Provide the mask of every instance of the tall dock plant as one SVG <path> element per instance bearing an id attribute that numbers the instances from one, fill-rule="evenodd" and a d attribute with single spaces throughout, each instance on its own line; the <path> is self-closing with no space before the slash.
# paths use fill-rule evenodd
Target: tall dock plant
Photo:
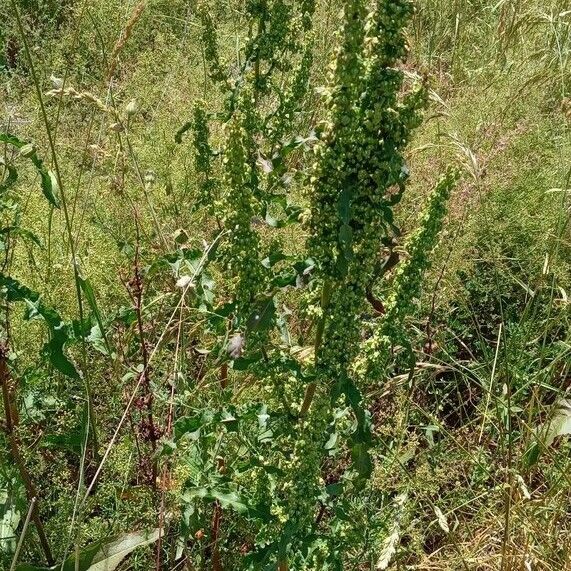
<path id="1" fill-rule="evenodd" d="M 334 511 L 364 489 L 374 466 L 369 452 L 373 443 L 366 400 L 367 388 L 383 381 L 392 345 L 406 345 L 405 320 L 421 290 L 422 278 L 444 218 L 446 201 L 456 178 L 453 172 L 443 177 L 430 200 L 420 228 L 408 243 L 409 257 L 399 265 L 384 315 L 377 315 L 372 337 L 364 341 L 363 313 L 372 311 L 368 294 L 387 270 L 387 258 L 400 233 L 394 222 L 394 209 L 402 197 L 409 174 L 404 153 L 428 99 L 422 81 L 409 81 L 402 67 L 408 52 L 404 30 L 414 10 L 410 0 L 345 0 L 338 45 L 323 94 L 326 117 L 309 133 L 297 134 L 312 67 L 311 27 L 315 4 L 308 0 L 251 0 L 246 2 L 247 38 L 233 67 L 219 54 L 216 24 L 205 3 L 198 8 L 210 78 L 224 93 L 223 108 L 216 113 L 197 102 L 193 119 L 177 134 L 192 130 L 200 207 L 216 218 L 221 243 L 212 261 L 232 283 L 217 307 L 213 307 L 211 324 L 219 339 L 215 354 L 227 387 L 228 366 L 234 379 L 245 378 L 259 388 L 253 400 L 238 400 L 226 389 L 222 407 L 175 423 L 175 441 L 194 433 L 190 459 L 194 475 L 186 482 L 184 496 L 187 532 L 211 526 L 211 542 L 220 543 L 222 514 L 227 507 L 242 515 L 242 532 L 252 540 L 243 562 L 247 568 L 342 568 L 344 534 L 335 532 L 343 527 Z M 302 252 L 293 254 L 282 247 L 279 230 L 292 224 L 309 235 Z M 308 329 L 293 339 L 294 319 L 281 309 L 286 298 L 311 322 Z M 332 489 L 322 465 L 334 447 L 343 462 L 333 470 L 337 475 Z M 344 440 L 331 444 L 337 419 L 345 417 Z M 289 157 L 295 151 L 310 162 L 310 168 L 302 170 Z M 218 150 L 214 142 L 214 131 L 223 133 Z M 218 551 L 210 557 L 219 564 Z"/>

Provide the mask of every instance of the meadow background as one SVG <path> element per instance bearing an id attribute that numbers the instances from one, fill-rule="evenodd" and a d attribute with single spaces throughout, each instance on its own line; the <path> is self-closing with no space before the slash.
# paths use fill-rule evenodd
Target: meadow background
<path id="1" fill-rule="evenodd" d="M 46 357 L 44 343 L 53 335 L 39 319 L 25 320 L 24 305 L 5 304 L 10 371 L 17 382 L 18 436 L 22 456 L 37 492 L 37 509 L 55 561 L 77 555 L 66 569 L 83 568 L 78 554 L 89 545 L 118 537 L 145 544 L 143 530 L 165 529 L 161 538 L 120 558 L 117 569 L 239 569 L 255 542 L 255 530 L 235 518 L 231 500 L 214 538 L 211 524 L 222 498 L 197 509 L 184 484 L 203 468 L 173 432 L 176 421 L 219 406 L 237 406 L 265 392 L 248 374 L 231 370 L 221 387 L 218 365 L 209 361 L 216 339 L 203 328 L 209 313 L 174 301 L 180 290 L 180 247 L 202 251 L 216 233 L 215 219 L 196 207 L 199 183 L 191 135 L 174 136 L 193 117 L 195 101 L 204 100 L 208 111 L 220 109 L 224 101 L 208 75 L 202 29 L 195 2 L 179 0 L 120 1 L 116 0 L 0 0 L 0 131 L 33 143 L 46 165 L 53 166 L 48 130 L 64 185 L 66 214 L 43 199 L 35 167 L 4 141 L 0 148 L 0 173 L 12 159 L 18 162 L 17 199 L 2 204 L 3 226 L 12 225 L 16 211 L 21 233 L 2 232 L 3 275 L 11 276 L 35 292 L 68 323 L 80 319 L 73 255 L 84 279 L 82 312 L 91 316 L 89 343 L 69 343 L 69 357 L 81 366 L 83 376 L 74 380 L 59 373 Z M 415 357 L 414 367 L 396 360 L 387 379 L 366 388 L 375 439 L 373 474 L 336 533 L 343 537 L 342 569 L 488 570 L 571 570 L 571 396 L 570 304 L 571 286 L 571 6 L 564 0 L 417 0 L 406 34 L 410 50 L 404 69 L 428 79 L 429 104 L 405 154 L 411 175 L 406 193 L 394 215 L 404 238 L 414 232 L 430 191 L 448 165 L 458 166 L 462 174 L 450 197 L 444 227 L 407 329 Z M 5 569 L 17 561 L 22 571 L 47 563 L 33 522 L 25 522 L 31 503 L 5 437 L 0 452 L 0 552 Z M 341 1 L 317 1 L 313 30 L 314 61 L 304 108 L 296 116 L 296 131 L 305 138 L 327 111 L 320 93 L 335 46 Z M 161 431 L 147 456 L 159 462 L 156 474 L 138 446 L 145 403 L 136 401 L 118 434 L 114 435 L 141 369 L 141 337 L 155 361 L 149 390 Z M 221 58 L 233 74 L 247 33 L 241 0 L 211 0 L 206 4 L 217 26 Z M 98 442 L 93 453 L 84 444 L 86 378 L 92 398 Z M 294 254 L 308 231 L 289 227 L 279 231 L 287 249 Z M 203 278 L 201 289 L 223 296 L 228 281 L 221 272 Z M 324 461 L 324 481 L 346 462 L 342 451 Z M 330 569 L 315 559 L 291 569 Z M 142 288 L 141 323 L 134 317 L 138 287 Z M 223 145 L 225 133 L 214 127 L 212 141 Z M 98 482 L 82 503 L 78 501 L 95 476 Z M 180 431 L 191 433 L 198 427 L 178 425 Z M 38 97 L 49 121 L 47 131 Z M 53 94 L 64 83 L 67 93 Z"/>

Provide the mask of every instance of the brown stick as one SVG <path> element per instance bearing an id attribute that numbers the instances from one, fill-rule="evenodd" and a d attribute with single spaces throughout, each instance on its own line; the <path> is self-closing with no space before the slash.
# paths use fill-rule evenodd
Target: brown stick
<path id="1" fill-rule="evenodd" d="M 226 389 L 228 386 L 228 365 L 227 363 L 223 363 L 220 370 L 220 384 L 222 389 Z"/>
<path id="2" fill-rule="evenodd" d="M 25 464 L 23 457 L 20 451 L 21 444 L 15 430 L 18 427 L 19 419 L 15 405 L 13 380 L 7 365 L 7 357 L 8 349 L 6 344 L 0 344 L 0 382 L 2 386 L 2 395 L 6 421 L 4 425 L 5 433 L 10 447 L 10 451 L 12 458 L 18 469 L 25 488 L 28 501 L 33 505 L 32 512 L 32 517 L 39 537 L 40 543 L 44 552 L 48 565 L 52 566 L 55 562 L 37 509 L 38 495 L 37 491 Z"/>
<path id="3" fill-rule="evenodd" d="M 212 555 L 211 554 L 212 570 L 215 571 L 223 571 L 219 546 L 219 534 L 222 515 L 222 511 L 219 501 L 215 502 L 211 531 Z"/>

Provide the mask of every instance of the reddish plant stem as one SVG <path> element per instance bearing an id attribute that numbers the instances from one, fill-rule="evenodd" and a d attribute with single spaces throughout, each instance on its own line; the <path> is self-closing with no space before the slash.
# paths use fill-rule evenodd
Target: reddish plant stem
<path id="1" fill-rule="evenodd" d="M 222 389 L 226 389 L 228 385 L 228 363 L 223 363 L 220 370 L 220 384 Z"/>
<path id="2" fill-rule="evenodd" d="M 211 556 L 212 568 L 213 571 L 223 571 L 219 546 L 219 535 L 222 516 L 222 510 L 218 501 L 215 501 L 214 510 L 211 528 L 212 554 Z"/>
<path id="3" fill-rule="evenodd" d="M 150 385 L 149 368 L 149 358 L 143 322 L 143 283 L 142 274 L 140 268 L 140 238 L 138 221 L 135 216 L 135 221 L 137 236 L 137 242 L 135 250 L 134 275 L 130 283 L 134 303 L 143 364 L 143 370 L 141 373 L 141 385 L 143 393 L 143 403 L 146 410 L 147 420 L 148 439 L 149 439 L 153 457 L 156 450 L 158 434 L 156 428 L 153 415 L 153 408 L 154 396 Z M 157 470 L 157 465 L 154 457 L 151 461 L 152 471 L 152 486 L 156 488 Z"/>

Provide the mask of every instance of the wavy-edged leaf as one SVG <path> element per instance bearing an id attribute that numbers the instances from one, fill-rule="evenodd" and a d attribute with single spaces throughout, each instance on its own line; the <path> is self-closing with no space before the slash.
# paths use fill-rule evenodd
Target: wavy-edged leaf
<path id="1" fill-rule="evenodd" d="M 396 552 L 401 535 L 401 525 L 404 514 L 405 505 L 407 498 L 407 494 L 400 494 L 395 500 L 396 514 L 391 529 L 390 533 L 385 539 L 382 544 L 380 553 L 375 567 L 376 571 L 383 571 L 388 568 Z"/>
<path id="2" fill-rule="evenodd" d="M 38 318 L 44 320 L 50 331 L 50 339 L 44 346 L 44 351 L 55 368 L 65 375 L 73 379 L 79 380 L 80 376 L 75 366 L 64 352 L 65 345 L 71 340 L 69 325 L 63 321 L 57 311 L 44 305 L 38 293 L 30 289 L 11 277 L 0 275 L 0 287 L 5 288 L 6 297 L 9 302 L 24 302 L 27 308 L 26 319 L 30 320 Z"/>
<path id="3" fill-rule="evenodd" d="M 567 435 L 571 435 L 571 400 L 565 399 L 560 399 L 556 404 L 555 411 L 551 419 L 537 430 L 537 434 L 541 437 L 543 437 L 545 446 L 551 446 L 557 437 Z"/>
<path id="4" fill-rule="evenodd" d="M 92 329 L 91 334 L 95 336 L 94 340 L 104 343 L 98 343 L 96 348 L 101 352 L 108 355 L 111 355 L 111 349 L 104 326 L 102 317 L 98 306 L 93 288 L 89 280 L 78 275 L 78 278 L 81 289 L 87 300 L 89 306 L 97 323 L 97 330 Z M 103 347 L 106 351 L 101 351 Z"/>
<path id="5" fill-rule="evenodd" d="M 175 135 L 174 139 L 177 144 L 181 144 L 183 139 L 183 135 L 187 132 L 193 127 L 194 123 L 193 121 L 189 121 L 179 128 L 175 134 Z"/>
<path id="6" fill-rule="evenodd" d="M 0 234 L 10 234 L 20 236 L 25 239 L 37 245 L 38 247 L 43 248 L 43 246 L 40 240 L 37 235 L 30 231 L 26 229 L 22 228 L 18 226 L 8 226 L 0 229 Z"/>
<path id="7" fill-rule="evenodd" d="M 29 158 L 32 163 L 35 167 L 41 179 L 41 188 L 45 197 L 52 206 L 56 208 L 60 208 L 59 202 L 55 195 L 58 190 L 58 185 L 56 177 L 54 173 L 46 168 L 41 158 L 39 158 L 34 147 L 15 136 L 5 133 L 0 133 L 0 141 L 13 146 L 21 150 L 26 148 L 25 158 Z"/>
<path id="8" fill-rule="evenodd" d="M 357 425 L 356 429 L 350 437 L 351 453 L 354 466 L 360 477 L 364 480 L 368 479 L 372 473 L 373 469 L 372 460 L 369 451 L 371 444 L 371 439 L 370 419 L 368 411 L 362 405 L 362 396 L 359 390 L 355 384 L 347 375 L 343 375 L 333 388 L 331 395 L 334 402 L 339 396 L 344 395 L 346 402 L 352 409 L 355 416 Z"/>
<path id="9" fill-rule="evenodd" d="M 449 533 L 450 531 L 448 521 L 446 517 L 442 511 L 438 506 L 434 506 L 434 511 L 437 517 L 437 520 L 440 527 L 445 533 Z"/>
<path id="10" fill-rule="evenodd" d="M 186 490 L 183 494 L 183 500 L 189 502 L 196 498 L 203 499 L 207 501 L 219 501 L 221 506 L 224 508 L 230 507 L 240 514 L 246 514 L 249 510 L 247 503 L 240 498 L 235 492 L 226 493 L 218 490 L 202 487 L 200 488 L 194 488 Z"/>

